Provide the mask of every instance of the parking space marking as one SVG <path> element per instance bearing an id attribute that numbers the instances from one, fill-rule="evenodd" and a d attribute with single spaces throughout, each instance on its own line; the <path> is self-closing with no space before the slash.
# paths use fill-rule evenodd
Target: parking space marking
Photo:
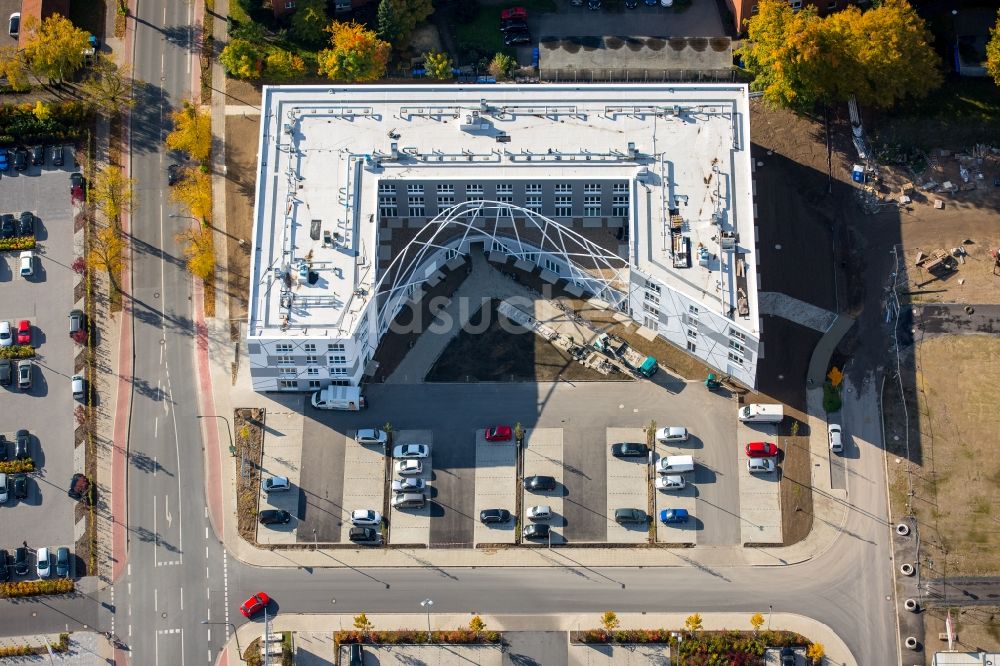
<path id="1" fill-rule="evenodd" d="M 529 506 L 546 505 L 551 507 L 552 516 L 547 522 L 550 526 L 552 544 L 565 543 L 565 532 L 566 522 L 564 510 L 564 497 L 566 490 L 564 483 L 563 444 L 563 429 L 558 428 L 525 429 L 523 452 L 523 473 L 525 478 L 536 475 L 551 476 L 555 478 L 557 485 L 554 491 L 531 492 L 523 490 L 521 527 L 532 523 L 526 517 Z"/>
<path id="2" fill-rule="evenodd" d="M 606 428 L 607 481 L 606 503 L 607 541 L 611 543 L 643 543 L 649 541 L 649 524 L 620 524 L 615 521 L 614 514 L 615 510 L 621 508 L 635 508 L 647 513 L 649 504 L 648 456 L 636 458 L 617 458 L 611 454 L 611 445 L 620 442 L 645 442 L 646 437 L 643 428 Z"/>
<path id="3" fill-rule="evenodd" d="M 353 510 L 371 509 L 381 513 L 383 509 L 385 488 L 385 457 L 381 446 L 365 446 L 357 442 L 355 438 L 356 432 L 351 431 L 345 445 L 343 467 L 343 477 L 341 512 L 341 529 L 340 542 L 349 543 L 349 531 L 352 526 L 350 520 Z"/>
<path id="4" fill-rule="evenodd" d="M 777 427 L 773 425 L 739 423 L 737 431 L 737 454 L 739 461 L 738 480 L 739 484 L 741 540 L 742 544 L 782 544 L 783 538 L 780 498 L 780 470 L 767 474 L 750 474 L 747 468 L 746 443 L 757 441 L 778 442 Z"/>
<path id="5" fill-rule="evenodd" d="M 515 440 L 500 442 L 486 442 L 484 429 L 477 429 L 474 436 L 476 449 L 475 468 L 475 508 L 474 543 L 514 543 L 516 539 L 515 524 L 517 483 L 516 472 L 517 445 Z M 485 525 L 478 519 L 481 510 L 494 508 L 507 509 L 512 517 L 507 523 Z"/>
<path id="6" fill-rule="evenodd" d="M 430 544 L 430 530 L 431 510 L 434 496 L 433 481 L 433 459 L 434 453 L 433 430 L 402 430 L 394 433 L 393 440 L 394 447 L 404 444 L 426 444 L 431 448 L 428 458 L 422 459 L 423 467 L 422 472 L 417 478 L 423 479 L 426 486 L 424 507 L 402 509 L 390 508 L 389 527 L 389 541 L 394 544 Z M 392 460 L 393 472 L 389 481 L 401 478 L 395 471 L 397 460 Z M 387 484 L 382 483 L 383 490 Z"/>
<path id="7" fill-rule="evenodd" d="M 700 519 L 696 513 L 696 504 L 697 490 L 694 473 L 681 474 L 687 483 L 684 489 L 667 491 L 655 490 L 655 501 L 656 539 L 657 543 L 681 544 L 697 544 L 697 536 L 699 529 Z M 655 447 L 654 464 L 658 464 L 660 457 L 682 455 L 692 455 L 692 449 L 666 445 L 657 441 Z M 660 519 L 660 512 L 665 509 L 686 509 L 690 516 L 686 523 L 665 524 Z M 695 469 L 701 464 L 695 455 Z"/>
<path id="8" fill-rule="evenodd" d="M 299 484 L 301 465 L 297 464 L 301 454 L 303 421 L 300 414 L 297 419 L 295 414 L 280 412 L 268 412 L 267 418 L 269 429 L 264 438 L 261 462 L 261 480 L 273 476 L 283 476 L 288 478 L 291 490 L 273 493 L 264 493 L 262 484 L 258 487 L 259 497 L 258 505 L 261 510 L 270 509 L 286 510 L 292 516 L 292 520 L 286 525 L 257 526 L 257 540 L 262 543 L 296 543 L 298 536 L 299 519 L 298 512 L 299 497 L 301 488 Z"/>

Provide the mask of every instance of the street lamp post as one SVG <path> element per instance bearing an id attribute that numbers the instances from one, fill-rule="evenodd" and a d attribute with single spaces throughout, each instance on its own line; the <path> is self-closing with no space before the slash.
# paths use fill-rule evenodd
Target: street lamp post
<path id="1" fill-rule="evenodd" d="M 420 602 L 421 607 L 425 608 L 427 620 L 427 627 L 428 643 L 432 642 L 432 637 L 430 621 L 429 616 L 431 607 L 433 606 L 434 601 L 428 598 Z"/>
<path id="2" fill-rule="evenodd" d="M 231 455 L 235 456 L 235 448 L 232 431 L 228 418 L 222 415 L 199 415 L 201 414 L 195 416 L 200 419 L 205 418 L 215 418 L 222 419 L 226 424 L 229 437 L 229 448 Z"/>
<path id="3" fill-rule="evenodd" d="M 674 632 L 670 635 L 676 640 L 677 648 L 677 665 L 680 666 L 682 658 L 681 653 L 681 644 L 683 640 L 683 634 L 678 632 Z"/>
<path id="4" fill-rule="evenodd" d="M 771 627 L 771 617 L 773 610 L 773 605 L 769 604 L 768 626 L 768 631 L 770 631 Z"/>
<path id="5" fill-rule="evenodd" d="M 238 652 L 239 659 L 245 662 L 243 655 L 242 650 L 239 644 L 238 633 L 235 625 L 231 622 L 215 622 L 207 620 L 201 620 L 201 624 L 206 625 L 226 625 L 232 627 L 234 634 L 236 638 L 236 644 Z"/>

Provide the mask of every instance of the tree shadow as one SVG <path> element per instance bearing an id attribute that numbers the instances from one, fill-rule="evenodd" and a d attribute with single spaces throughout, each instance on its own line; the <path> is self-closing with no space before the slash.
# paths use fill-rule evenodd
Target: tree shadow
<path id="1" fill-rule="evenodd" d="M 169 94 L 160 86 L 149 82 L 137 82 L 134 87 L 133 94 L 135 105 L 131 112 L 130 137 L 130 146 L 132 150 L 141 153 L 155 153 L 162 149 L 168 130 L 163 124 L 163 118 L 169 116 L 173 112 L 174 108 L 169 98 Z"/>

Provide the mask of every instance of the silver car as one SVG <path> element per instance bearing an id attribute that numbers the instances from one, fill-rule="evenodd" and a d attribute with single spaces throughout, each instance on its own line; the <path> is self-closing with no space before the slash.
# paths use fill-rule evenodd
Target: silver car
<path id="1" fill-rule="evenodd" d="M 360 444 L 365 445 L 373 445 L 377 444 L 384 445 L 387 443 L 388 439 L 387 433 L 377 428 L 371 429 L 362 429 L 357 431 L 355 440 Z"/>
<path id="2" fill-rule="evenodd" d="M 290 488 L 290 483 L 288 478 L 283 476 L 273 476 L 264 480 L 262 487 L 265 493 L 280 492 L 288 491 Z"/>
<path id="3" fill-rule="evenodd" d="M 409 459 L 397 461 L 396 468 L 397 473 L 401 476 L 420 476 L 423 472 L 423 468 L 421 460 Z"/>
<path id="4" fill-rule="evenodd" d="M 426 484 L 423 479 L 410 477 L 410 478 L 397 479 L 392 481 L 392 492 L 401 492 L 405 493 L 414 492 L 423 492 L 426 488 Z"/>
<path id="5" fill-rule="evenodd" d="M 539 505 L 530 507 L 527 511 L 527 517 L 531 520 L 546 520 L 551 518 L 551 507 L 547 505 Z"/>
<path id="6" fill-rule="evenodd" d="M 393 452 L 393 457 L 399 459 L 405 459 L 426 458 L 429 454 L 429 446 L 424 444 L 405 444 L 394 447 Z"/>

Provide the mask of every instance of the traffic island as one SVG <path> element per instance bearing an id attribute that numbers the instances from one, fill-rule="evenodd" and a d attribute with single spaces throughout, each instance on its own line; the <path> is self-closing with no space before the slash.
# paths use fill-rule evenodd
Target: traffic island
<path id="1" fill-rule="evenodd" d="M 236 464 L 238 529 L 241 538 L 252 544 L 256 544 L 258 493 L 260 482 L 260 464 L 263 447 L 263 434 L 265 410 L 261 408 L 239 408 L 234 410 L 234 418 L 236 442 L 236 454 L 234 459 Z"/>

